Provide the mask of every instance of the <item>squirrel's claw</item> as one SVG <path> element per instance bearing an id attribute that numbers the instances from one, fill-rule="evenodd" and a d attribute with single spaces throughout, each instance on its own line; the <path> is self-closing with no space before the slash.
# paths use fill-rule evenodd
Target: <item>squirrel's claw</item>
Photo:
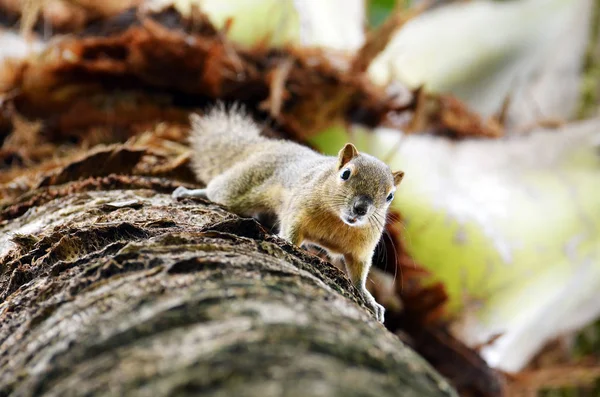
<path id="1" fill-rule="evenodd" d="M 193 189 L 191 190 L 186 188 L 182 186 L 180 186 L 173 191 L 171 195 L 174 199 L 190 197 L 194 197 L 207 199 L 206 189 Z"/>
<path id="2" fill-rule="evenodd" d="M 364 296 L 371 308 L 375 314 L 376 319 L 383 324 L 384 320 L 385 309 L 381 304 L 377 303 L 375 299 L 368 290 L 364 289 L 362 292 Z"/>
<path id="3" fill-rule="evenodd" d="M 372 308 L 374 310 L 376 317 L 379 322 L 383 323 L 384 321 L 385 308 L 381 305 L 373 301 Z"/>
<path id="4" fill-rule="evenodd" d="M 180 186 L 174 190 L 171 195 L 174 199 L 185 197 L 185 196 L 188 191 L 188 189 L 182 186 Z"/>

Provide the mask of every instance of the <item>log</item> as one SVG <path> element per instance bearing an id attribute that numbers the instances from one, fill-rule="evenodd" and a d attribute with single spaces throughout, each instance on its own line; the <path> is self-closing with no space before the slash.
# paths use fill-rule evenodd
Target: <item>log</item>
<path id="1" fill-rule="evenodd" d="M 173 200 L 169 194 L 176 185 L 168 179 L 113 174 L 39 188 L 0 210 L 0 396 L 130 395 L 281 396 L 455 396 L 453 389 L 422 359 L 377 322 L 349 280 L 337 268 L 272 235 L 253 219 L 243 219 L 212 203 L 197 199 Z"/>

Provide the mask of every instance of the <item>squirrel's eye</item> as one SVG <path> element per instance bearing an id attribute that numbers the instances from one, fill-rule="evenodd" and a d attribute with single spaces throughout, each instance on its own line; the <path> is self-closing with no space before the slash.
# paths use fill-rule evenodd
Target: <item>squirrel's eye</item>
<path id="1" fill-rule="evenodd" d="M 394 196 L 394 193 L 392 192 L 387 196 L 386 201 L 388 201 L 389 202 L 393 200 Z"/>
<path id="2" fill-rule="evenodd" d="M 351 173 L 350 169 L 347 168 L 343 170 L 340 176 L 342 180 L 348 180 L 350 177 Z"/>

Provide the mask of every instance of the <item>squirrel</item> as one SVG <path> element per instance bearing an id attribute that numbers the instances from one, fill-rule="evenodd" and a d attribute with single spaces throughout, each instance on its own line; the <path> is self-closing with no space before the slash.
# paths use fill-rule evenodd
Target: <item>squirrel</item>
<path id="1" fill-rule="evenodd" d="M 270 139 L 260 135 L 260 128 L 244 111 L 234 106 L 228 110 L 222 105 L 214 108 L 201 117 L 197 114 L 190 114 L 191 129 L 189 141 L 192 149 L 191 161 L 193 170 L 198 179 L 206 184 L 206 188 L 190 190 L 180 186 L 171 194 L 174 198 L 201 197 L 225 206 L 241 216 L 274 215 L 279 222 L 279 236 L 297 246 L 307 243 L 316 245 L 326 250 L 335 265 L 341 267 L 343 257 L 346 273 L 368 302 L 380 322 L 384 321 L 384 309 L 366 289 L 366 281 L 375 249 L 382 235 L 389 206 L 404 175 L 402 171 L 392 172 L 386 164 L 373 156 L 359 152 L 353 144 L 347 143 L 339 152 L 337 157 L 323 155 L 309 148 L 290 141 Z"/>

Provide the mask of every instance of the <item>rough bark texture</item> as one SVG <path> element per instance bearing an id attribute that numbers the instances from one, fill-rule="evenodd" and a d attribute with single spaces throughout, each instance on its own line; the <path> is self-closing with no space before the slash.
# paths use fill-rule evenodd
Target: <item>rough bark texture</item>
<path id="1" fill-rule="evenodd" d="M 112 175 L 38 189 L 0 212 L 0 395 L 126 395 L 287 396 L 454 396 L 448 384 L 417 356 L 375 320 L 346 278 L 336 268 L 266 233 L 254 220 L 242 219 L 217 206 L 198 200 L 174 201 L 168 194 L 174 185 L 166 180 Z"/>

